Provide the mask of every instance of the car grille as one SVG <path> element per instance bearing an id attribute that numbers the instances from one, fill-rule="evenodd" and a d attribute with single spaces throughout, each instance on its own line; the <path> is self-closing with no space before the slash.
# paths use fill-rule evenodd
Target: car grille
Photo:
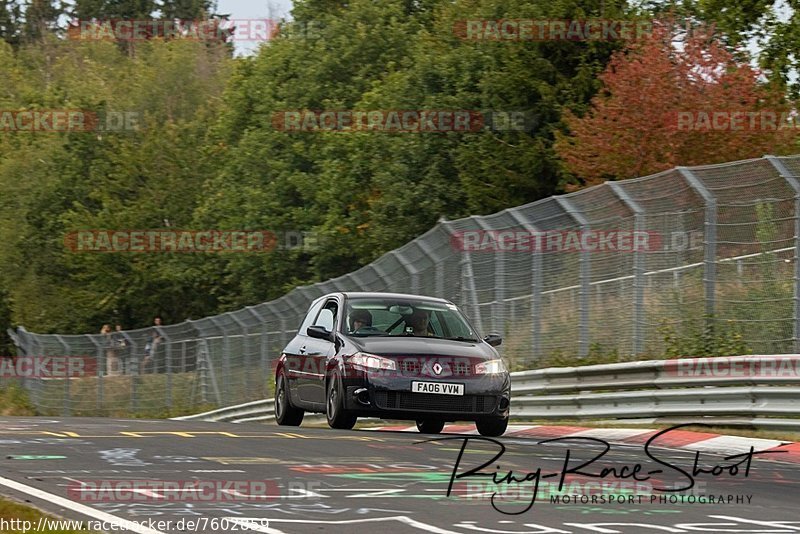
<path id="1" fill-rule="evenodd" d="M 470 362 L 459 359 L 431 359 L 426 362 L 427 366 L 423 369 L 423 363 L 424 359 L 414 357 L 410 358 L 404 358 L 399 360 L 399 370 L 405 376 L 435 376 L 431 371 L 432 362 L 438 361 L 442 367 L 442 376 L 448 376 L 467 377 L 472 375 Z"/>
<path id="2" fill-rule="evenodd" d="M 440 412 L 475 413 L 480 414 L 493 412 L 496 404 L 496 397 L 488 395 L 473 395 L 453 396 L 424 393 L 414 393 L 406 391 L 375 391 L 375 401 L 378 408 L 392 410 L 406 410 Z"/>

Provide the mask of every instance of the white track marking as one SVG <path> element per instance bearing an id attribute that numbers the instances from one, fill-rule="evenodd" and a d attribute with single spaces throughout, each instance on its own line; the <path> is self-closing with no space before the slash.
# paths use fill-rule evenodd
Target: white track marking
<path id="1" fill-rule="evenodd" d="M 0 485 L 4 486 L 31 496 L 54 504 L 92 518 L 99 521 L 116 525 L 140 534 L 166 534 L 160 531 L 148 528 L 142 525 L 110 514 L 70 500 L 0 476 Z"/>
<path id="2" fill-rule="evenodd" d="M 461 534 L 459 532 L 445 529 L 429 524 L 418 521 L 406 516 L 391 516 L 389 517 L 326 521 L 328 520 L 292 519 L 286 519 L 282 518 L 276 519 L 270 519 L 270 524 L 275 523 L 321 524 L 326 525 L 345 525 L 363 523 L 371 523 L 391 521 L 396 521 L 418 529 L 436 534 Z M 268 530 L 262 530 L 262 532 L 279 533 L 282 531 Z"/>

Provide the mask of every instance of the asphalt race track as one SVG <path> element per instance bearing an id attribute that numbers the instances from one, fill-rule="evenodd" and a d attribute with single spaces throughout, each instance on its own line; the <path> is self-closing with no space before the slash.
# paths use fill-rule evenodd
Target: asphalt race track
<path id="1" fill-rule="evenodd" d="M 0 494 L 24 501 L 63 518 L 87 521 L 137 521 L 137 531 L 146 534 L 187 531 L 330 532 L 423 532 L 468 534 L 477 531 L 499 533 L 800 532 L 800 464 L 755 455 L 747 473 L 743 457 L 725 460 L 720 454 L 702 453 L 697 467 L 717 473 L 691 476 L 695 457 L 691 451 L 656 449 L 650 451 L 664 465 L 647 456 L 642 445 L 613 445 L 605 455 L 582 469 L 586 475 L 605 473 L 605 478 L 566 474 L 563 491 L 583 496 L 566 503 L 553 501 L 569 449 L 568 469 L 574 469 L 603 452 L 602 443 L 574 441 L 540 445 L 539 439 L 499 438 L 507 451 L 479 472 L 491 475 L 454 478 L 450 497 L 446 494 L 460 454 L 462 458 L 455 474 L 463 474 L 493 459 L 500 446 L 472 435 L 438 435 L 366 430 L 336 431 L 325 428 L 290 428 L 264 425 L 74 418 L 22 418 L 0 417 Z M 694 477 L 694 489 L 680 493 L 652 491 L 653 487 L 680 489 Z M 530 507 L 537 469 L 541 469 L 536 503 Z M 420 439 L 455 438 L 420 443 Z M 650 479 L 634 482 L 631 476 Z"/>

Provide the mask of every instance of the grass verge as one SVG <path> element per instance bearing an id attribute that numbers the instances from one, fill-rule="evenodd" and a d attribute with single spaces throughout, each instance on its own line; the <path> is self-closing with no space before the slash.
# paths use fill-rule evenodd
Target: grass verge
<path id="1" fill-rule="evenodd" d="M 32 507 L 24 505 L 8 499 L 0 497 L 0 528 L 0 532 L 5 533 L 17 533 L 32 532 L 40 523 L 40 519 L 42 527 L 50 527 L 41 529 L 40 532 L 71 534 L 79 533 L 84 534 L 92 532 L 84 529 L 62 529 L 54 527 L 69 526 L 68 521 L 44 513 Z M 78 526 L 79 521 L 71 522 L 73 527 Z M 59 525 L 58 521 L 65 521 Z M 83 526 L 87 525 L 84 521 Z"/>

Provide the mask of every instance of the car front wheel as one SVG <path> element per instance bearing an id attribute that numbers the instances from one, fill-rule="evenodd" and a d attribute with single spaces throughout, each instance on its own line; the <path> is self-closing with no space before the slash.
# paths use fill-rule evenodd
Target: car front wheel
<path id="1" fill-rule="evenodd" d="M 493 437 L 498 437 L 504 434 L 508 425 L 508 418 L 487 418 L 483 419 L 479 419 L 476 423 L 477 430 L 482 436 Z"/>
<path id="2" fill-rule="evenodd" d="M 333 374 L 328 380 L 326 396 L 326 416 L 328 423 L 331 428 L 348 430 L 353 428 L 358 417 L 349 413 L 344 407 L 343 389 L 338 375 Z"/>
<path id="3" fill-rule="evenodd" d="M 276 379 L 276 386 L 274 403 L 275 409 L 275 415 L 277 424 L 283 426 L 299 426 L 303 420 L 304 414 L 304 410 L 297 408 L 292 405 L 285 375 L 283 370 L 280 370 Z"/>

